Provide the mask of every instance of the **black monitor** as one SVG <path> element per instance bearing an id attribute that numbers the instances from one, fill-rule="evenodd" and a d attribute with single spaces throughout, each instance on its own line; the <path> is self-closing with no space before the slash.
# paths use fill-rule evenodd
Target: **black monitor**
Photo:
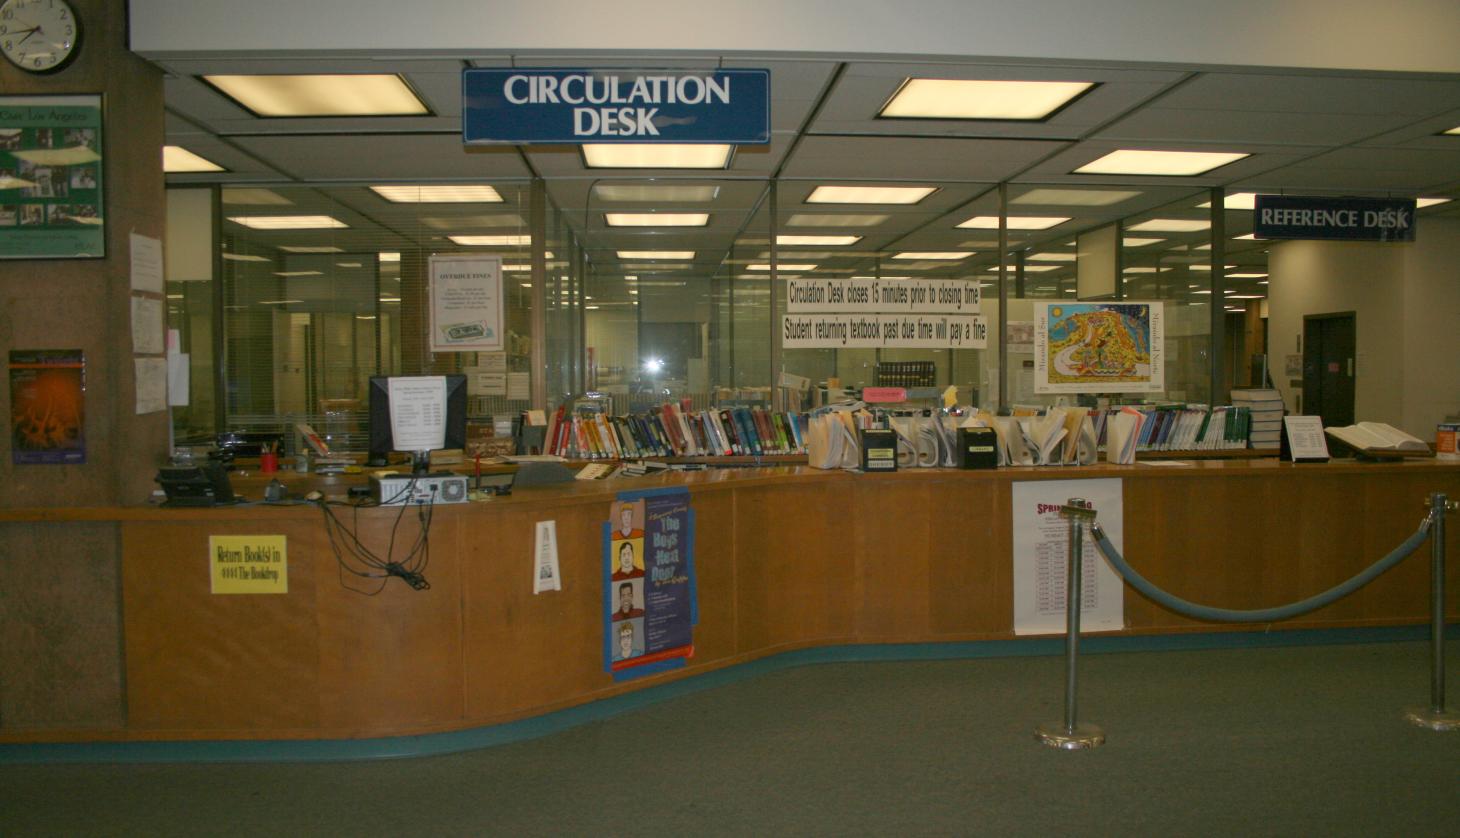
<path id="1" fill-rule="evenodd" d="M 389 376 L 371 376 L 369 392 L 369 445 L 367 466 L 382 466 L 387 464 L 387 455 L 393 451 L 404 451 L 413 455 L 413 472 L 424 473 L 429 470 L 429 452 L 404 449 L 396 446 L 392 429 Z M 465 375 L 444 375 L 446 387 L 445 441 L 442 449 L 464 449 L 466 442 L 467 387 Z"/>

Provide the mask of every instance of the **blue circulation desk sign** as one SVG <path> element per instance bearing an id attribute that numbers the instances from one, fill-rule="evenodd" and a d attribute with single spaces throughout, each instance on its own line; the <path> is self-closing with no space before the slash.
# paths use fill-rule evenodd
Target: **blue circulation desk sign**
<path id="1" fill-rule="evenodd" d="M 693 627 L 697 622 L 697 602 L 693 562 L 694 518 L 689 492 L 681 489 L 620 493 L 611 505 L 610 520 L 603 524 L 604 569 L 604 668 L 617 682 L 684 666 L 685 659 L 693 656 Z"/>
<path id="2" fill-rule="evenodd" d="M 463 70 L 463 141 L 468 144 L 700 143 L 765 144 L 770 142 L 769 71 L 764 69 L 727 69 L 699 71 L 662 71 L 512 68 Z"/>
<path id="3" fill-rule="evenodd" d="M 1334 198 L 1268 195 L 1258 194 L 1255 199 L 1253 236 L 1258 239 L 1346 240 L 1396 242 L 1411 242 L 1415 240 L 1415 218 L 1416 202 L 1412 199 Z"/>

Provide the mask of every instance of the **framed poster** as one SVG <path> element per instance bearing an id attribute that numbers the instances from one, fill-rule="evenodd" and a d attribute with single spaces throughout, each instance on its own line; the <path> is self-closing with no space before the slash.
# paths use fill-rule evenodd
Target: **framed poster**
<path id="1" fill-rule="evenodd" d="M 431 352 L 462 352 L 499 351 L 503 349 L 503 306 L 501 257 L 489 255 L 432 255 L 429 260 Z"/>
<path id="2" fill-rule="evenodd" d="M 1097 303 L 1093 302 L 1052 302 L 1035 304 L 1034 364 L 1036 393 L 1104 393 L 1159 392 L 1164 390 L 1164 331 L 1162 302 Z"/>
<path id="3" fill-rule="evenodd" d="M 105 238 L 103 186 L 102 103 L 101 95 L 72 95 L 64 96 L 0 96 L 0 259 L 99 258 L 105 257 Z"/>

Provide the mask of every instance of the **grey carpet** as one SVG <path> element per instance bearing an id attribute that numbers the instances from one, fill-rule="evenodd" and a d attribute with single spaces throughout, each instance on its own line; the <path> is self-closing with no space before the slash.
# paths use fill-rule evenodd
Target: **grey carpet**
<path id="1" fill-rule="evenodd" d="M 1427 646 L 1396 644 L 1096 655 L 1082 663 L 1081 717 L 1106 728 L 1110 744 L 1090 752 L 1054 752 L 1034 742 L 1033 727 L 1061 716 L 1063 659 L 1050 657 L 907 663 L 831 664 L 778 672 L 679 698 L 533 741 L 443 757 L 351 764 L 0 766 L 0 835 L 861 835 L 1460 835 L 1460 733 L 1437 734 L 1404 724 L 1400 709 L 1428 700 Z M 1460 705 L 1460 650 L 1450 644 L 1450 708 Z"/>

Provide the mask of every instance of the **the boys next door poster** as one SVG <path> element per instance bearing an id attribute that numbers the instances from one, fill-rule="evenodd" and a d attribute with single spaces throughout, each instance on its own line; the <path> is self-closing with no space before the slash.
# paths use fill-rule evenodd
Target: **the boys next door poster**
<path id="1" fill-rule="evenodd" d="M 694 655 L 692 630 L 697 621 L 693 557 L 693 513 L 686 490 L 675 490 L 621 493 L 611 505 L 609 521 L 604 524 L 604 667 L 618 681 L 683 666 L 685 659 Z"/>

